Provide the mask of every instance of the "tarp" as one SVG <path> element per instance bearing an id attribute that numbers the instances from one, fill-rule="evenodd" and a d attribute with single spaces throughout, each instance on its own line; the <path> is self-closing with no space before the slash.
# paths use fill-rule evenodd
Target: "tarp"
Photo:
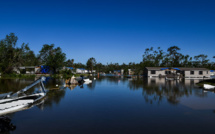
<path id="1" fill-rule="evenodd" d="M 165 70 L 170 68 L 161 68 L 161 70 Z"/>
<path id="2" fill-rule="evenodd" d="M 210 70 L 210 72 L 214 72 L 214 70 Z"/>
<path id="3" fill-rule="evenodd" d="M 49 66 L 43 65 L 41 67 L 41 73 L 45 73 L 43 74 L 49 73 Z"/>
<path id="4" fill-rule="evenodd" d="M 177 70 L 181 70 L 178 68 L 173 68 L 173 69 Z"/>
<path id="5" fill-rule="evenodd" d="M 180 70 L 179 68 L 161 68 L 161 70 L 165 70 L 169 69 Z"/>
<path id="6" fill-rule="evenodd" d="M 72 67 L 67 67 L 67 68 L 73 70 L 71 69 L 75 69 Z"/>

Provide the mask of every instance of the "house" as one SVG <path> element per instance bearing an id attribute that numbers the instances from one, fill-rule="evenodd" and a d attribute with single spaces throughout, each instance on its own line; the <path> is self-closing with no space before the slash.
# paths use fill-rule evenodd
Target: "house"
<path id="1" fill-rule="evenodd" d="M 205 68 L 179 68 L 181 69 L 181 73 L 183 74 L 185 78 L 210 78 L 210 70 Z"/>
<path id="2" fill-rule="evenodd" d="M 182 75 L 186 78 L 209 78 L 210 76 L 210 70 L 205 68 L 193 68 L 177 67 L 173 68 L 163 67 L 146 67 L 144 70 L 144 75 L 148 77 L 159 77 L 166 76 L 168 74 L 173 74 Z"/>
<path id="3" fill-rule="evenodd" d="M 24 73 L 25 74 L 35 74 L 36 70 L 36 66 L 25 66 L 21 67 L 14 67 L 13 70 L 15 72 L 18 74 Z"/>
<path id="4" fill-rule="evenodd" d="M 133 69 L 128 69 L 128 75 L 134 75 L 135 74 L 135 70 Z"/>
<path id="5" fill-rule="evenodd" d="M 87 73 L 89 72 L 83 68 L 77 68 L 76 71 L 76 73 L 82 74 Z"/>
<path id="6" fill-rule="evenodd" d="M 215 71 L 214 70 L 210 70 L 210 74 L 213 78 L 215 75 Z"/>

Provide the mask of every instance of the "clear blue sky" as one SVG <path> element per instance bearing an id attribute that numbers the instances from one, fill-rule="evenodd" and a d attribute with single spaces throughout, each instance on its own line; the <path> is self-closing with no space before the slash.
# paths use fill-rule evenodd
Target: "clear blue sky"
<path id="1" fill-rule="evenodd" d="M 97 61 L 104 64 L 112 62 L 125 63 L 134 62 L 138 63 L 142 60 L 142 56 L 146 48 L 151 47 L 157 48 L 158 47 L 166 51 L 168 47 L 175 45 L 181 48 L 181 53 L 193 56 L 200 54 L 207 54 L 212 61 L 215 54 L 215 0 L 132 0 L 58 0 L 0 0 L 0 39 L 2 39 L 8 34 L 12 32 L 16 34 L 19 38 L 18 43 L 20 46 L 22 42 L 29 43 L 30 48 L 37 54 L 44 44 L 54 44 L 61 47 L 64 53 L 66 53 L 68 59 L 73 59 L 77 62 L 86 63 L 89 57 L 94 57 Z"/>

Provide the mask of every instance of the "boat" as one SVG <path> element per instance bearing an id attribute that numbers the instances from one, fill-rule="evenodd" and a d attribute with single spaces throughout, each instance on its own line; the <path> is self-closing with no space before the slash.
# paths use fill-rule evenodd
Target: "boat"
<path id="1" fill-rule="evenodd" d="M 215 88 L 215 86 L 207 84 L 205 84 L 203 85 L 204 89 L 209 90 L 214 90 Z"/>
<path id="2" fill-rule="evenodd" d="M 92 83 L 92 79 L 91 81 L 90 79 L 83 76 L 78 77 L 74 78 L 79 82 L 77 83 L 81 85 L 82 84 L 88 84 Z"/>
<path id="3" fill-rule="evenodd" d="M 29 107 L 40 100 L 46 96 L 46 92 L 43 84 L 43 80 L 44 82 L 46 78 L 45 77 L 41 77 L 30 85 L 21 90 L 17 91 L 19 92 L 13 93 L 11 92 L 3 94 L 0 95 L 0 115 L 2 115 L 15 112 L 18 111 L 20 111 L 28 107 Z M 29 95 L 26 94 L 26 91 L 30 89 L 37 84 L 40 84 L 39 92 L 34 93 Z"/>
<path id="4" fill-rule="evenodd" d="M 87 83 L 91 83 L 93 81 L 88 78 L 84 78 L 83 81 Z"/>

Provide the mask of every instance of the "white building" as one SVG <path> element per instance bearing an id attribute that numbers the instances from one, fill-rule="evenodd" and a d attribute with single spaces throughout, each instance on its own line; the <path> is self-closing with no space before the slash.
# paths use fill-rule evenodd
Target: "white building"
<path id="1" fill-rule="evenodd" d="M 149 77 L 153 77 L 166 76 L 166 75 L 171 73 L 183 75 L 186 78 L 210 78 L 210 74 L 211 74 L 209 69 L 203 68 L 192 68 L 176 67 L 171 68 L 163 67 L 146 67 L 144 71 L 145 75 Z"/>

